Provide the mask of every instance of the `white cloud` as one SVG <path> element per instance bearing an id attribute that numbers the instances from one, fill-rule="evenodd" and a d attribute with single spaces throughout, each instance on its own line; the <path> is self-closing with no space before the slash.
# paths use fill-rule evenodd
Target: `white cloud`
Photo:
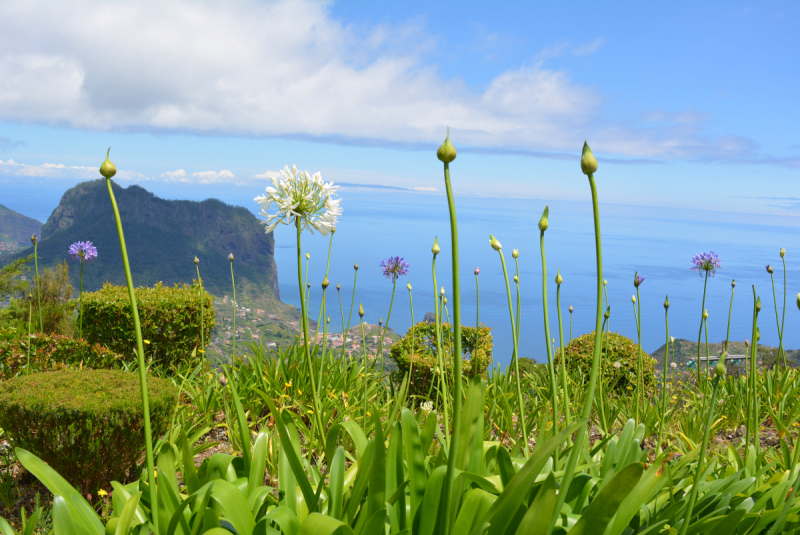
<path id="1" fill-rule="evenodd" d="M 81 179 L 88 180 L 101 178 L 99 171 L 99 166 L 92 167 L 86 166 L 69 166 L 62 164 L 45 163 L 40 165 L 18 163 L 10 158 L 7 162 L 0 161 L 0 175 L 7 176 L 32 177 L 59 179 Z M 138 182 L 150 180 L 150 178 L 137 172 L 122 170 L 115 175 L 114 180 L 121 181 L 134 181 Z"/>
<path id="2" fill-rule="evenodd" d="M 232 182 L 235 178 L 234 174 L 228 170 L 222 170 L 218 172 L 214 171 L 208 171 L 194 172 L 189 174 L 183 169 L 162 173 L 161 177 L 167 182 L 193 183 L 200 184 L 204 184 L 225 183 Z"/>
<path id="3" fill-rule="evenodd" d="M 383 144 L 438 144 L 448 124 L 461 147 L 577 152 L 585 139 L 606 139 L 596 147 L 622 156 L 666 158 L 719 150 L 720 140 L 702 138 L 699 127 L 619 124 L 602 118 L 603 96 L 596 88 L 578 85 L 564 72 L 537 65 L 515 66 L 497 75 L 483 92 L 472 90 L 457 79 L 442 78 L 434 62 L 440 55 L 423 23 L 413 21 L 397 28 L 379 24 L 368 36 L 332 17 L 325 2 L 236 2 L 214 3 L 182 1 L 146 2 L 48 2 L 41 0 L 0 2 L 0 121 L 32 122 L 96 130 L 148 130 L 248 136 L 317 138 Z M 582 45 L 563 44 L 543 51 L 544 56 L 590 54 L 602 48 L 602 38 Z M 166 177 L 178 181 L 222 182 L 233 180 L 224 171 Z"/>
<path id="4" fill-rule="evenodd" d="M 280 176 L 280 172 L 276 171 L 266 171 L 266 172 L 255 175 L 251 178 L 258 179 L 269 179 L 276 178 Z"/>
<path id="5" fill-rule="evenodd" d="M 438 191 L 438 189 L 434 187 L 427 186 L 424 186 L 420 187 L 415 187 L 411 189 L 418 191 L 433 192 Z"/>

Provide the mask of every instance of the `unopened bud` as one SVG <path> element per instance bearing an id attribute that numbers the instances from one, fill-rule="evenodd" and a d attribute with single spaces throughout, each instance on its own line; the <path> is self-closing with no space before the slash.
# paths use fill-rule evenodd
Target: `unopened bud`
<path id="1" fill-rule="evenodd" d="M 603 282 L 603 286 L 606 286 L 607 284 L 607 280 L 604 279 Z"/>
<path id="2" fill-rule="evenodd" d="M 407 284 L 407 288 L 409 292 L 412 290 L 412 287 L 409 281 Z"/>
<path id="3" fill-rule="evenodd" d="M 708 309 L 704 310 L 704 311 L 702 316 L 705 321 L 706 318 L 707 320 L 709 316 L 707 310 Z"/>
<path id="4" fill-rule="evenodd" d="M 335 226 L 334 228 L 333 226 L 331 229 L 331 234 L 335 234 L 336 230 Z"/>
<path id="5" fill-rule="evenodd" d="M 675 343 L 675 339 L 676 338 L 672 337 L 671 336 L 670 341 L 673 345 Z"/>
<path id="6" fill-rule="evenodd" d="M 305 258 L 308 260 L 310 260 L 310 254 L 308 251 L 305 255 Z"/>
<path id="7" fill-rule="evenodd" d="M 512 252 L 512 258 L 517 259 L 519 256 L 519 250 L 517 249 L 513 249 Z"/>
<path id="8" fill-rule="evenodd" d="M 519 278 L 517 274 L 515 274 L 513 278 L 514 282 L 518 284 L 519 282 Z"/>
<path id="9" fill-rule="evenodd" d="M 636 296 L 634 295 L 632 295 L 632 303 L 634 303 L 635 305 L 636 301 Z"/>
<path id="10" fill-rule="evenodd" d="M 435 256 L 439 254 L 440 250 L 440 248 L 438 244 L 438 237 L 436 237 L 435 240 L 434 244 L 431 250 L 433 255 Z"/>
<path id="11" fill-rule="evenodd" d="M 725 354 L 723 353 L 716 365 L 714 369 L 716 377 L 722 377 L 725 373 L 725 369 L 724 358 Z"/>
<path id="12" fill-rule="evenodd" d="M 668 294 L 665 300 L 664 305 L 663 305 L 666 311 L 669 308 L 670 304 L 668 298 Z"/>
<path id="13" fill-rule="evenodd" d="M 781 248 L 780 250 L 780 254 L 781 258 L 785 257 L 786 250 L 784 249 L 786 248 Z"/>
<path id="14" fill-rule="evenodd" d="M 311 283 L 307 283 L 307 287 L 310 288 L 311 287 Z"/>
<path id="15" fill-rule="evenodd" d="M 480 272 L 480 268 L 478 267 L 476 267 L 474 271 L 474 273 L 476 277 L 478 276 Z"/>
<path id="16" fill-rule="evenodd" d="M 356 272 L 359 268 L 358 264 L 356 263 L 354 263 L 354 269 Z"/>
<path id="17" fill-rule="evenodd" d="M 443 304 L 446 305 L 448 301 L 447 296 L 444 296 L 443 299 Z"/>
<path id="18" fill-rule="evenodd" d="M 755 309 L 757 314 L 759 313 L 762 307 L 761 304 L 760 297 L 758 297 L 756 301 Z"/>
<path id="19" fill-rule="evenodd" d="M 733 280 L 732 280 L 731 284 L 731 288 L 734 289 L 736 285 L 736 283 L 735 279 Z"/>
<path id="20" fill-rule="evenodd" d="M 456 158 L 457 152 L 452 144 L 449 139 L 449 128 L 448 126 L 446 139 L 438 149 L 437 152 L 437 158 L 441 161 L 445 163 L 450 163 Z"/>
<path id="21" fill-rule="evenodd" d="M 797 294 L 797 299 L 796 304 L 797 302 L 798 309 L 800 309 L 800 293 Z"/>
<path id="22" fill-rule="evenodd" d="M 380 317 L 379 320 L 379 327 L 382 326 L 382 317 Z"/>
<path id="23" fill-rule="evenodd" d="M 194 263 L 195 265 L 199 264 L 199 260 L 197 256 L 195 256 L 194 259 Z"/>
<path id="24" fill-rule="evenodd" d="M 115 175 L 117 170 L 114 164 L 110 161 L 109 157 L 110 151 L 110 147 L 107 152 L 107 155 L 99 170 L 101 175 L 107 179 L 109 179 Z"/>
<path id="25" fill-rule="evenodd" d="M 750 343 L 749 339 L 745 339 L 745 343 L 744 341 L 746 347 L 749 347 Z"/>
<path id="26" fill-rule="evenodd" d="M 365 314 L 364 310 L 363 305 L 361 302 L 359 305 L 359 310 L 358 312 L 360 317 L 363 318 L 364 314 Z"/>
<path id="27" fill-rule="evenodd" d="M 773 274 L 774 270 L 773 269 L 770 265 L 766 265 L 766 270 L 769 274 Z"/>
<path id="28" fill-rule="evenodd" d="M 570 304 L 569 310 L 570 314 L 572 314 L 574 310 L 573 306 L 571 305 Z"/>
<path id="29" fill-rule="evenodd" d="M 34 245 L 36 245 L 38 240 L 36 234 L 33 234 L 31 237 L 31 243 Z"/>
<path id="30" fill-rule="evenodd" d="M 231 262 L 235 261 L 234 260 L 234 256 L 233 253 L 230 253 L 228 256 L 228 260 Z"/>
<path id="31" fill-rule="evenodd" d="M 336 287 L 337 291 L 340 291 L 341 287 L 340 288 L 340 284 L 338 281 Z"/>
<path id="32" fill-rule="evenodd" d="M 761 336 L 760 333 L 760 328 L 757 327 L 756 330 L 756 342 L 760 341 Z"/>
<path id="33" fill-rule="evenodd" d="M 604 318 L 607 319 L 611 318 L 610 317 L 610 306 L 608 306 L 604 314 Z"/>
<path id="34" fill-rule="evenodd" d="M 549 213 L 549 207 L 547 204 L 543 213 L 538 225 L 539 230 L 543 232 L 549 227 L 549 223 L 548 219 Z"/>
<path id="35" fill-rule="evenodd" d="M 323 291 L 324 290 L 326 290 L 329 285 L 329 281 L 327 277 L 325 277 L 321 283 Z"/>
<path id="36" fill-rule="evenodd" d="M 563 278 L 560 273 L 560 268 L 557 273 L 557 275 L 555 279 L 556 284 L 559 285 L 563 283 Z"/>
<path id="37" fill-rule="evenodd" d="M 330 324 L 330 317 L 327 317 L 327 323 Z"/>
<path id="38" fill-rule="evenodd" d="M 443 296 L 444 296 L 445 292 L 445 290 L 443 286 L 442 286 L 440 290 L 440 295 Z"/>
<path id="39" fill-rule="evenodd" d="M 591 175 L 597 170 L 598 166 L 597 162 L 587 142 L 585 141 L 582 152 L 581 161 L 581 168 L 583 173 L 587 175 Z"/>
<path id="40" fill-rule="evenodd" d="M 501 243 L 492 235 L 490 235 L 490 244 L 493 249 L 497 251 L 501 251 L 502 247 Z"/>

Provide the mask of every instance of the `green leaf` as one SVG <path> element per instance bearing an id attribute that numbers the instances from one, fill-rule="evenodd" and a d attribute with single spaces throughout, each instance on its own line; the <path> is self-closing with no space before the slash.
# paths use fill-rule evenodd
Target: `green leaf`
<path id="1" fill-rule="evenodd" d="M 663 457 L 656 460 L 644 474 L 628 497 L 625 498 L 616 513 L 612 527 L 605 535 L 617 535 L 622 533 L 637 513 L 642 505 L 649 501 L 655 491 L 656 493 L 666 482 L 664 475 L 666 469 Z"/>
<path id="2" fill-rule="evenodd" d="M 236 385 L 236 381 L 233 376 L 230 382 L 232 398 L 234 403 L 241 444 L 242 456 L 245 472 L 249 474 L 250 468 L 250 452 L 251 448 L 250 433 L 246 416 L 241 403 Z"/>
<path id="3" fill-rule="evenodd" d="M 318 513 L 311 513 L 304 521 L 297 535 L 354 535 L 353 530 L 341 521 L 328 516 L 325 516 Z"/>
<path id="4" fill-rule="evenodd" d="M 602 533 L 610 522 L 624 500 L 636 486 L 641 478 L 644 471 L 644 465 L 640 463 L 633 463 L 620 470 L 597 495 L 584 511 L 580 519 L 570 531 L 570 535 L 578 535 Z"/>
<path id="5" fill-rule="evenodd" d="M 328 515 L 340 520 L 343 518 L 344 488 L 345 466 L 345 453 L 343 447 L 338 447 L 333 457 L 330 467 L 329 474 L 329 496 Z"/>
<path id="6" fill-rule="evenodd" d="M 474 488 L 467 491 L 463 503 L 459 512 L 452 530 L 452 534 L 465 534 L 469 533 L 476 527 L 476 523 L 482 518 L 497 498 L 497 496 L 479 488 Z"/>
<path id="7" fill-rule="evenodd" d="M 326 460 L 330 463 L 335 451 L 340 433 L 343 431 L 347 432 L 353 441 L 355 446 L 357 459 L 360 459 L 364 452 L 368 441 L 362 429 L 355 421 L 344 421 L 334 424 L 328 431 L 326 437 Z"/>
<path id="8" fill-rule="evenodd" d="M 77 535 L 77 533 L 70 508 L 63 497 L 58 495 L 54 496 L 52 509 L 53 527 L 55 535 Z"/>
<path id="9" fill-rule="evenodd" d="M 531 535 L 546 534 L 553 514 L 556 503 L 556 482 L 552 471 L 546 479 L 544 483 L 539 489 L 536 497 L 524 516 L 516 531 L 516 535 Z"/>
<path id="10" fill-rule="evenodd" d="M 278 506 L 266 515 L 265 519 L 271 522 L 275 522 L 280 528 L 284 535 L 296 535 L 300 529 L 300 523 L 293 511 L 285 506 Z"/>
<path id="11" fill-rule="evenodd" d="M 412 412 L 408 409 L 403 409 L 401 413 L 401 419 L 403 430 L 404 453 L 410 492 L 410 519 L 414 519 L 424 496 L 427 477 L 424 465 L 425 452 L 422 447 L 422 442 L 420 434 L 420 429 Z"/>
<path id="12" fill-rule="evenodd" d="M 262 486 L 266 469 L 267 445 L 268 447 L 269 436 L 266 429 L 262 429 L 259 433 L 253 446 L 250 469 L 246 497 L 250 498 L 258 488 Z"/>
<path id="13" fill-rule="evenodd" d="M 127 500 L 121 514 L 116 528 L 115 535 L 128 535 L 131 528 L 138 504 L 142 494 L 141 491 Z"/>
<path id="14" fill-rule="evenodd" d="M 439 516 L 440 501 L 443 499 L 442 490 L 447 470 L 447 466 L 440 466 L 433 470 L 433 471 L 428 479 L 425 492 L 425 496 L 417 515 L 419 520 L 419 524 L 418 529 L 412 530 L 419 535 L 432 535 L 436 533 L 437 523 Z"/>

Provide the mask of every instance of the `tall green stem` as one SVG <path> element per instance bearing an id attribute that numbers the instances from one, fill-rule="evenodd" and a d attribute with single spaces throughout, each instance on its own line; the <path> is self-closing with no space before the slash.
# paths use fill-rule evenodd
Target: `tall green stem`
<path id="1" fill-rule="evenodd" d="M 561 284 L 557 284 L 557 310 L 559 330 L 560 356 L 560 371 L 564 400 L 565 425 L 569 426 L 571 422 L 570 414 L 571 412 L 569 398 L 568 382 L 565 363 L 566 357 L 564 341 L 564 334 L 560 301 L 560 290 Z"/>
<path id="2" fill-rule="evenodd" d="M 41 291 L 39 274 L 38 267 L 38 240 L 34 240 L 34 256 L 36 279 L 36 285 L 37 295 L 38 309 L 40 328 L 40 332 L 44 332 L 43 328 L 43 324 L 41 302 Z"/>
<path id="3" fill-rule="evenodd" d="M 784 329 L 785 324 L 786 302 L 787 285 L 786 282 L 786 269 L 785 258 L 783 254 L 781 255 L 783 266 L 784 283 L 783 308 L 782 317 L 781 321 L 780 330 L 780 353 L 783 357 L 783 365 L 785 369 L 787 367 L 786 356 L 785 351 L 782 345 L 782 340 Z"/>
<path id="4" fill-rule="evenodd" d="M 666 343 L 665 344 L 665 356 L 662 373 L 663 373 L 661 408 L 661 417 L 659 427 L 657 450 L 660 453 L 663 435 L 663 430 L 666 412 L 666 401 L 668 397 L 667 386 L 667 378 L 669 366 L 670 337 L 669 333 L 668 312 L 668 304 L 665 304 Z"/>
<path id="5" fill-rule="evenodd" d="M 324 318 L 326 314 L 325 312 L 326 308 L 326 294 L 327 286 L 323 288 L 322 303 L 320 309 L 320 313 L 317 325 L 315 336 L 315 343 L 318 336 L 320 329 L 320 323 Z M 335 232 L 331 232 L 330 236 L 326 270 L 325 276 L 325 280 L 328 279 L 332 246 L 332 242 L 333 238 Z M 323 327 L 323 333 L 325 333 L 325 327 Z M 323 347 L 324 345 L 324 338 L 323 336 Z"/>
<path id="6" fill-rule="evenodd" d="M 316 382 L 314 375 L 313 365 L 309 349 L 309 327 L 306 307 L 306 303 L 304 298 L 302 268 L 301 239 L 301 228 L 300 219 L 295 217 L 296 228 L 297 232 L 297 258 L 298 280 L 300 292 L 303 335 L 303 347 L 308 369 L 311 385 L 314 408 L 314 414 L 323 450 L 324 450 L 326 441 L 325 430 L 322 421 L 318 394 Z"/>
<path id="7" fill-rule="evenodd" d="M 588 178 L 591 190 L 595 236 L 596 253 L 597 291 L 596 320 L 595 335 L 592 367 L 581 414 L 581 419 L 589 420 L 591 414 L 597 381 L 597 377 L 601 362 L 602 345 L 603 291 L 603 272 L 599 206 L 596 186 L 593 173 L 589 173 Z M 579 458 L 582 454 L 587 431 L 587 426 L 581 425 L 577 433 L 575 444 L 572 449 L 566 466 L 564 479 L 561 484 L 561 489 L 569 489 L 572 481 Z M 554 510 L 555 512 L 551 520 L 550 531 L 558 518 L 566 497 L 567 492 L 560 492 Z"/>
<path id="8" fill-rule="evenodd" d="M 435 322 L 437 353 L 437 359 L 439 371 L 439 383 L 444 399 L 442 406 L 444 419 L 445 440 L 449 445 L 450 441 L 449 410 L 448 412 L 449 402 L 449 392 L 444 374 L 444 359 L 441 341 L 442 337 L 441 333 L 442 325 L 439 305 L 440 301 L 435 268 L 436 260 L 436 254 L 434 254 L 432 264 L 432 273 L 434 289 L 435 313 Z"/>
<path id="9" fill-rule="evenodd" d="M 726 340 L 725 344 L 724 351 L 728 351 L 729 342 L 730 338 L 730 330 L 732 310 L 733 301 L 735 289 L 735 285 L 732 285 L 731 301 L 729 307 L 729 313 L 727 329 Z"/>
<path id="10" fill-rule="evenodd" d="M 114 213 L 123 262 L 136 338 L 136 348 L 138 359 L 138 367 L 140 378 L 144 423 L 146 455 L 150 496 L 150 504 L 155 532 L 159 532 L 157 491 L 154 467 L 153 445 L 149 404 L 149 394 L 147 384 L 147 371 L 144 354 L 141 327 L 135 293 L 119 210 L 113 191 L 111 180 L 106 177 L 106 183 Z"/>
<path id="11" fill-rule="evenodd" d="M 415 327 L 413 307 L 413 298 L 410 283 L 408 289 L 409 293 L 411 316 L 411 350 L 409 372 L 409 388 L 413 381 L 413 367 L 414 363 L 415 341 Z M 387 322 L 388 324 L 388 317 Z"/>
<path id="12" fill-rule="evenodd" d="M 343 337 L 342 348 L 342 357 L 345 355 L 347 336 L 349 332 L 354 304 L 355 290 L 356 292 L 357 274 L 358 270 L 359 269 L 355 268 L 354 281 L 354 285 L 351 299 L 351 303 L 350 310 L 348 318 L 347 326 L 344 331 Z M 342 323 L 344 329 L 343 308 L 342 310 Z M 340 304 L 341 309 L 341 296 L 339 296 Z"/>
<path id="13" fill-rule="evenodd" d="M 641 402 L 643 395 L 643 386 L 644 388 L 643 375 L 644 371 L 643 368 L 642 341 L 641 330 L 642 326 L 641 315 L 641 305 L 639 288 L 637 285 L 636 289 L 637 303 L 636 301 L 637 319 L 638 352 L 638 356 L 637 399 L 637 406 L 636 410 L 637 418 L 637 423 L 639 422 Z"/>
<path id="14" fill-rule="evenodd" d="M 380 338 L 376 356 L 380 355 L 381 360 L 381 364 L 382 380 L 385 373 L 384 360 L 382 350 L 384 339 L 387 332 L 393 306 L 393 300 L 395 295 L 396 285 L 396 278 L 394 278 L 392 295 L 391 297 L 389 310 L 387 316 L 387 320 L 382 333 L 378 331 Z"/>
<path id="15" fill-rule="evenodd" d="M 229 257 L 230 263 L 232 283 L 233 299 L 232 304 L 233 308 L 232 329 L 232 347 L 231 366 L 233 367 L 235 360 L 235 351 L 236 329 L 236 318 L 237 312 L 235 284 L 233 265 L 233 258 L 232 253 Z"/>
<path id="16" fill-rule="evenodd" d="M 31 342 L 32 338 L 31 333 L 32 309 L 32 304 L 33 303 L 29 302 L 29 309 L 28 328 L 28 332 L 27 355 L 27 359 L 26 374 L 31 373 L 30 366 L 30 358 Z"/>
<path id="17" fill-rule="evenodd" d="M 702 335 L 704 319 L 703 318 L 703 314 L 705 310 L 705 302 L 707 285 L 708 275 L 708 269 L 705 272 L 704 288 L 702 304 L 701 309 L 701 321 L 698 334 L 696 367 L 697 369 L 697 383 L 699 387 L 701 382 L 700 365 L 700 347 Z"/>
<path id="18" fill-rule="evenodd" d="M 82 300 L 82 278 L 84 263 L 84 259 L 85 258 L 81 257 L 80 272 L 79 295 L 79 338 L 83 339 L 82 338 L 82 321 L 83 317 Z"/>
<path id="19" fill-rule="evenodd" d="M 450 493 L 453 489 L 455 478 L 456 464 L 456 454 L 459 450 L 462 398 L 462 349 L 461 326 L 460 283 L 457 219 L 450 178 L 449 163 L 444 162 L 444 176 L 449 209 L 451 233 L 453 309 L 454 348 L 453 355 L 454 374 L 453 403 L 453 432 L 451 436 L 445 485 L 443 494 L 446 503 L 444 519 L 446 524 L 445 535 L 449 535 L 451 506 Z"/>
<path id="20" fill-rule="evenodd" d="M 507 291 L 510 317 L 512 331 L 513 347 L 512 360 L 515 367 L 516 381 L 519 412 L 519 419 L 522 430 L 524 444 L 522 450 L 527 457 L 528 450 L 528 438 L 525 420 L 525 410 L 521 390 L 521 377 L 518 362 L 518 351 L 515 320 L 509 281 L 506 266 L 502 249 L 498 249 L 503 269 Z"/>
<path id="21" fill-rule="evenodd" d="M 204 336 L 204 305 L 202 280 L 199 271 L 199 264 L 196 258 L 196 268 L 198 281 L 200 302 L 200 317 L 201 329 L 200 334 L 201 342 L 199 351 L 202 368 L 202 398 L 205 399 L 206 391 L 206 362 Z M 204 410 L 207 408 L 204 403 Z"/>
<path id="22" fill-rule="evenodd" d="M 774 277 L 773 273 L 770 273 L 771 282 L 772 286 L 773 298 L 775 309 L 776 323 L 779 336 L 779 342 L 778 357 L 775 364 L 780 363 L 783 354 L 782 335 L 782 325 L 779 316 L 777 305 L 777 301 L 774 282 Z M 785 281 L 784 283 L 784 315 L 785 313 Z M 785 273 L 785 264 L 784 266 L 784 275 Z M 784 367 L 785 365 L 785 356 L 784 358 Z"/>
<path id="23" fill-rule="evenodd" d="M 547 347 L 548 369 L 550 380 L 553 428 L 551 433 L 555 434 L 558 428 L 558 415 L 559 417 L 558 405 L 557 386 L 555 376 L 553 351 L 552 350 L 549 321 L 549 310 L 547 298 L 547 274 L 545 248 L 544 242 L 545 230 L 540 230 L 540 246 L 542 265 L 542 289 L 545 338 Z M 518 303 L 518 313 L 519 311 L 519 301 Z M 556 461 L 558 457 L 556 452 Z"/>

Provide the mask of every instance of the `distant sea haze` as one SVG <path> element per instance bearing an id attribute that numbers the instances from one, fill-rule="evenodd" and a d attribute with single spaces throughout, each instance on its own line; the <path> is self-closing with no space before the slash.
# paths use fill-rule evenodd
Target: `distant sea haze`
<path id="1" fill-rule="evenodd" d="M 794 301 L 800 289 L 800 231 L 795 220 L 775 217 L 604 204 L 600 205 L 604 270 L 611 306 L 610 329 L 636 340 L 632 302 L 634 272 L 647 277 L 641 288 L 643 349 L 651 353 L 666 341 L 663 302 L 668 293 L 670 335 L 696 341 L 700 325 L 703 279 L 689 269 L 692 255 L 713 250 L 719 255 L 722 267 L 708 282 L 709 342 L 725 339 L 732 279 L 737 279 L 730 338 L 736 341 L 751 337 L 754 284 L 763 306 L 759 318 L 762 344 L 779 345 L 771 283 L 765 265 L 773 265 L 779 312 L 783 305 L 783 269 L 778 250 L 787 249 L 786 348 L 800 348 L 800 313 Z M 476 290 L 474 268 L 480 267 L 480 322 L 492 328 L 495 362 L 508 365 L 513 350 L 507 298 L 499 255 L 488 245 L 491 233 L 502 243 L 511 280 L 515 267 L 511 250 L 520 249 L 521 329 L 520 356 L 545 361 L 547 357 L 542 308 L 542 267 L 537 224 L 546 203 L 550 205 L 549 228 L 545 234 L 550 334 L 558 342 L 555 275 L 560 266 L 562 277 L 561 303 L 565 338 L 569 338 L 569 305 L 573 305 L 573 337 L 592 331 L 595 325 L 596 285 L 594 230 L 588 199 L 574 202 L 456 196 L 459 231 L 462 323 L 473 326 L 476 321 Z M 452 318 L 451 250 L 447 204 L 444 195 L 385 190 L 373 192 L 344 186 L 341 190 L 343 213 L 334 236 L 330 267 L 327 310 L 334 331 L 342 327 L 336 283 L 340 283 L 345 322 L 349 313 L 355 261 L 359 266 L 352 325 L 358 325 L 357 305 L 363 301 L 368 323 L 387 322 L 393 283 L 381 275 L 380 260 L 401 255 L 410 265 L 408 276 L 398 280 L 389 326 L 401 335 L 412 324 L 407 283 L 413 285 L 414 321 L 421 321 L 434 307 L 431 247 L 437 235 L 441 249 L 436 265 L 438 284 L 445 287 Z M 3 204 L 28 216 L 45 220 L 65 189 L 3 186 Z M 294 228 L 279 226 L 275 233 L 280 292 L 284 302 L 299 305 Z M 318 317 L 329 238 L 303 233 L 302 251 L 311 253 L 310 273 L 313 320 Z M 159 190 L 147 184 L 160 197 L 199 200 L 212 196 L 257 212 L 253 188 Z"/>

